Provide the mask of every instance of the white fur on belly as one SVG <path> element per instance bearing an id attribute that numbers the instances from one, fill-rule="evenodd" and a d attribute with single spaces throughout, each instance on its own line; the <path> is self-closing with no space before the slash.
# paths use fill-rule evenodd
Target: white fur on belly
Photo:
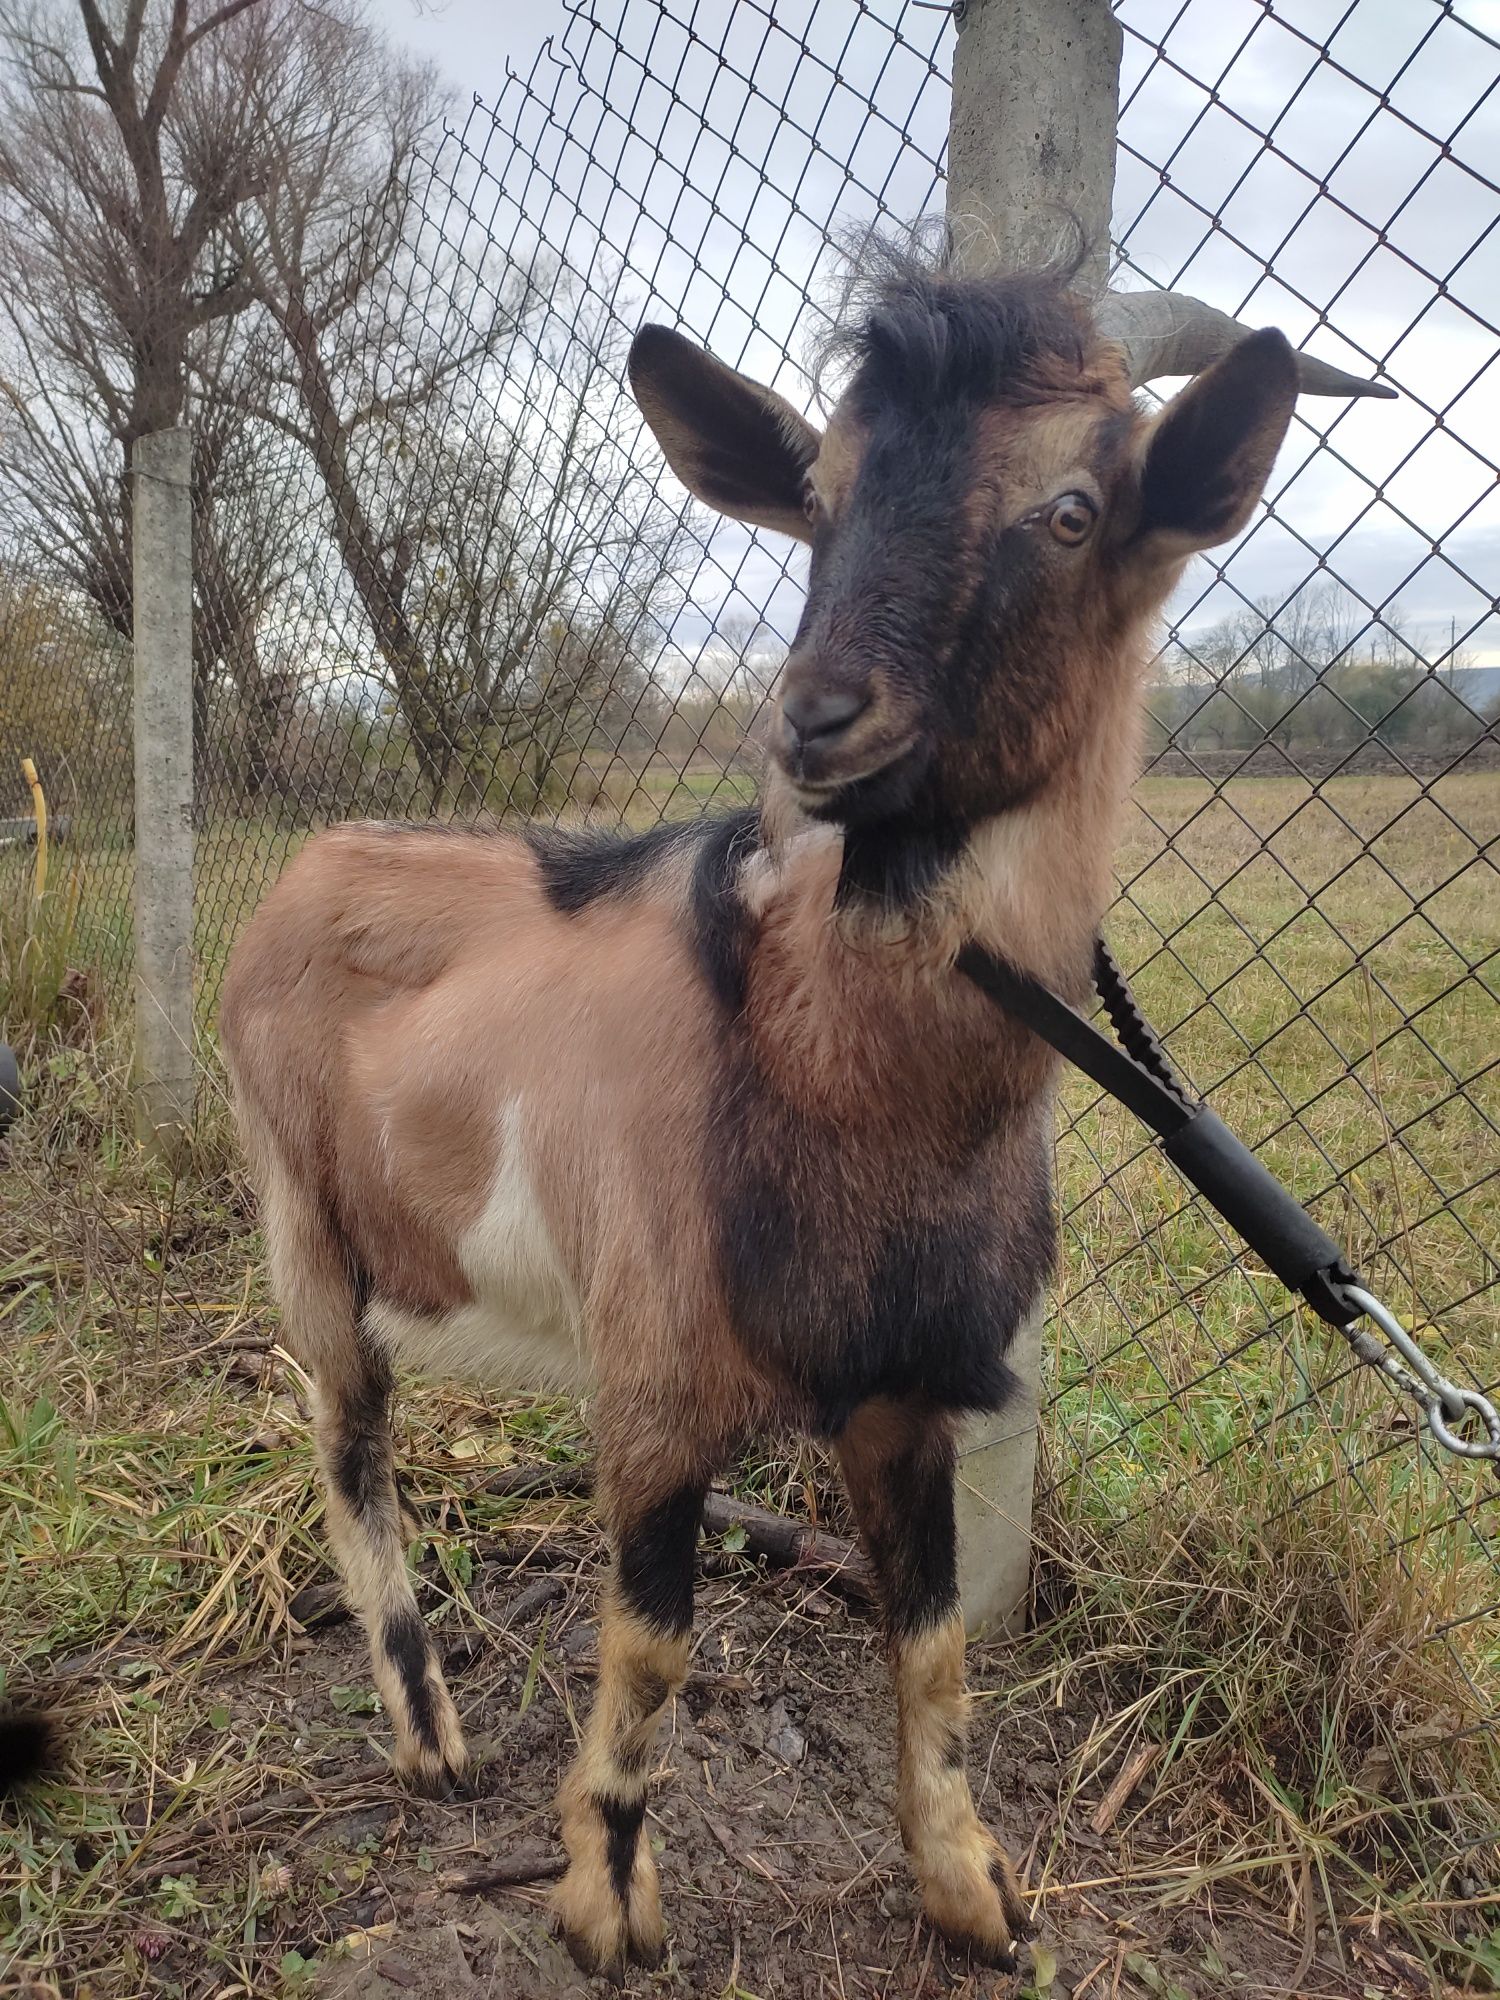
<path id="1" fill-rule="evenodd" d="M 400 1363 L 422 1374 L 517 1388 L 550 1388 L 577 1393 L 589 1385 L 591 1370 L 584 1342 L 580 1302 L 558 1251 L 526 1165 L 520 1099 L 504 1108 L 496 1176 L 483 1212 L 457 1246 L 457 1258 L 475 1294 L 473 1302 L 439 1318 L 426 1317 L 377 1299 L 368 1306 L 367 1323 Z"/>

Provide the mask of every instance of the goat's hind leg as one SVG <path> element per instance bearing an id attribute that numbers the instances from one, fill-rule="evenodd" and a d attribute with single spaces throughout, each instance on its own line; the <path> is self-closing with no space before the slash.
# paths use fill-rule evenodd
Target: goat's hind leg
<path id="1" fill-rule="evenodd" d="M 951 1420 L 941 1413 L 880 1401 L 859 1410 L 836 1446 L 847 1487 L 878 1578 L 897 1698 L 899 1738 L 898 1815 L 902 1834 L 919 1886 L 926 1915 L 940 1931 L 1002 1970 L 1014 1970 L 1013 1939 L 1028 1927 L 1028 1914 L 1011 1859 L 977 1817 L 965 1770 L 968 1700 L 964 1680 L 965 1635 L 957 1594 L 954 1501 L 955 1450 Z"/>
<path id="2" fill-rule="evenodd" d="M 405 1557 L 413 1517 L 403 1507 L 395 1472 L 390 1425 L 391 1380 L 385 1362 L 356 1340 L 346 1368 L 323 1370 L 317 1380 L 317 1439 L 325 1484 L 328 1531 L 353 1605 L 369 1639 L 374 1679 L 395 1736 L 395 1768 L 415 1789 L 437 1797 L 449 1792 L 462 1775 L 466 1761 L 462 1728 L 413 1591 Z"/>
<path id="3" fill-rule="evenodd" d="M 578 1754 L 564 1782 L 558 1803 L 570 1865 L 554 1896 L 554 1907 L 570 1950 L 584 1971 L 620 1974 L 630 1960 L 649 1965 L 658 1961 L 665 1936 L 657 1873 L 644 1827 L 647 1787 L 660 1717 L 685 1677 L 690 1649 L 695 1546 L 708 1479 L 657 1470 L 670 1453 L 664 1439 L 651 1475 L 607 1476 L 607 1455 L 601 1443 L 601 1499 L 615 1554 L 614 1571 L 601 1605 L 597 1691 Z"/>
<path id="4" fill-rule="evenodd" d="M 367 1340 L 348 1256 L 318 1207 L 300 1193 L 265 1136 L 252 1124 L 246 1137 L 261 1140 L 254 1148 L 272 1287 L 281 1309 L 285 1340 L 313 1377 L 318 1455 L 325 1489 L 327 1529 L 349 1598 L 370 1640 L 374 1678 L 395 1735 L 395 1768 L 416 1788 L 436 1794 L 450 1789 L 466 1763 L 461 1726 L 415 1598 L 405 1562 L 412 1520 L 399 1495 L 390 1432 L 391 1374 L 386 1360 Z"/>

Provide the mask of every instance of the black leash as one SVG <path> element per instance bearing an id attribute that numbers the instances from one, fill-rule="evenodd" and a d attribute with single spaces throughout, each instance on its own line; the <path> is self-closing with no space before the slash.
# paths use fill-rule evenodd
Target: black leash
<path id="1" fill-rule="evenodd" d="M 1118 1040 L 1114 1040 L 1042 983 L 978 944 L 969 944 L 958 953 L 957 968 L 993 1002 L 1018 1019 L 1128 1108 L 1157 1134 L 1168 1158 L 1289 1289 L 1299 1293 L 1320 1317 L 1343 1332 L 1361 1360 L 1379 1368 L 1423 1406 L 1436 1441 L 1459 1456 L 1492 1459 L 1500 1472 L 1500 1412 L 1477 1391 L 1456 1386 L 1439 1373 L 1385 1307 L 1364 1289 L 1335 1242 L 1177 1073 L 1102 937 L 1095 944 L 1094 985 Z M 1350 1331 L 1366 1315 L 1380 1325 L 1410 1367 L 1402 1364 L 1368 1334 Z M 1455 1428 L 1477 1417 L 1484 1438 L 1462 1437 Z"/>

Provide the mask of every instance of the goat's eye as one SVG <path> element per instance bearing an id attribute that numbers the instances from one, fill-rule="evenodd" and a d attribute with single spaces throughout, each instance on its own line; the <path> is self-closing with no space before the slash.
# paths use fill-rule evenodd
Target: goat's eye
<path id="1" fill-rule="evenodd" d="M 806 520 L 810 523 L 814 521 L 819 510 L 819 503 L 817 493 L 810 482 L 804 486 L 802 500 L 802 509 Z"/>
<path id="2" fill-rule="evenodd" d="M 1051 504 L 1047 516 L 1049 530 L 1055 539 L 1066 545 L 1076 546 L 1085 541 L 1093 529 L 1098 512 L 1092 500 L 1082 492 L 1071 492 L 1061 496 Z"/>

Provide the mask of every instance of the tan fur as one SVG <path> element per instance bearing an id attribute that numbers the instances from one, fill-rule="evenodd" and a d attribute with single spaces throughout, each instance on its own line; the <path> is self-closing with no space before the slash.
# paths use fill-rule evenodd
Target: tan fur
<path id="1" fill-rule="evenodd" d="M 1128 792 L 1140 762 L 1140 664 L 1126 656 L 1099 674 L 1097 722 L 1082 738 L 1073 757 L 1034 800 L 977 828 L 948 913 L 953 950 L 972 937 L 1080 1000 L 1079 973 L 1088 963 L 1100 912 L 1110 900 L 1112 859 Z"/>
<path id="2" fill-rule="evenodd" d="M 551 1897 L 552 1911 L 575 1960 L 584 1972 L 620 1976 L 631 1962 L 653 1966 L 660 1957 L 666 1934 L 657 1869 L 643 1833 L 638 1847 L 625 1901 L 618 1899 L 608 1869 L 606 1829 L 591 1801 L 581 1795 L 575 1772 L 570 1771 L 558 1799 L 564 1841 L 570 1866 Z"/>
<path id="3" fill-rule="evenodd" d="M 1011 1858 L 977 1818 L 964 1765 L 969 1706 L 964 1677 L 965 1636 L 961 1616 L 957 1613 L 914 1633 L 898 1630 L 888 1636 L 898 1714 L 898 1820 L 928 1919 L 946 1935 L 1002 1967 L 1010 1963 L 1014 1937 L 1028 1919 Z M 837 1444 L 839 1461 L 865 1544 L 880 1575 L 881 1553 L 899 1524 L 894 1516 L 909 1500 L 899 1480 L 893 1484 L 890 1471 L 914 1449 L 937 1463 L 952 1450 L 951 1427 L 943 1417 L 878 1399 L 859 1412 Z"/>
<path id="4" fill-rule="evenodd" d="M 989 1960 L 1003 1963 L 1010 1958 L 1015 1933 L 1026 1924 L 1027 1911 L 1010 1857 L 978 1819 L 962 1762 L 962 1748 L 967 1736 L 968 1700 L 964 1685 L 964 1632 L 961 1618 L 956 1615 L 938 1627 L 895 1645 L 893 1655 L 899 1734 L 898 1819 L 929 1920 L 949 1937 L 972 1945 Z"/>
<path id="5" fill-rule="evenodd" d="M 848 411 L 837 411 L 822 435 L 819 451 L 808 475 L 820 506 L 830 513 L 836 513 L 846 500 L 853 486 L 868 439 L 864 427 Z"/>
<path id="6" fill-rule="evenodd" d="M 314 1216 L 318 1197 L 332 1198 L 377 1296 L 419 1313 L 446 1314 L 474 1300 L 458 1247 L 483 1215 L 498 1165 L 503 1107 L 518 1104 L 528 1171 L 567 1278 L 581 1302 L 593 1369 L 624 1393 L 644 1379 L 654 1397 L 701 1400 L 706 1376 L 755 1404 L 762 1398 L 715 1327 L 705 1218 L 694 1188 L 669 1168 L 692 1157 L 714 1054 L 694 969 L 676 923 L 680 890 L 557 916 L 544 901 L 531 856 L 518 841 L 356 826 L 335 829 L 309 844 L 266 899 L 232 960 L 220 1023 L 262 1194 L 274 1282 L 288 1309 L 288 1336 L 311 1368 L 327 1365 Z M 697 1346 L 676 1356 L 653 1338 L 663 1324 L 695 1326 Z"/>
<path id="7" fill-rule="evenodd" d="M 1062 493 L 1079 489 L 1098 497 L 1092 450 L 1100 419 L 1099 399 L 1066 400 L 1029 415 L 1019 424 L 1013 411 L 997 408 L 979 414 L 976 477 L 969 496 L 968 522 L 971 528 L 1021 520 Z"/>
<path id="8" fill-rule="evenodd" d="M 619 1603 L 612 1591 L 606 1595 L 601 1617 L 599 1683 L 580 1751 L 567 1776 L 559 1803 L 570 1868 L 554 1893 L 553 1906 L 576 1957 L 588 1971 L 621 1970 L 629 1959 L 652 1964 L 659 1954 L 665 1937 L 657 1873 L 643 1819 L 637 1835 L 626 1897 L 622 1901 L 611 1878 L 607 1829 L 597 1803 L 603 1798 L 625 1805 L 644 1805 L 653 1748 L 661 1715 L 686 1676 L 690 1636 L 664 1638 Z"/>

